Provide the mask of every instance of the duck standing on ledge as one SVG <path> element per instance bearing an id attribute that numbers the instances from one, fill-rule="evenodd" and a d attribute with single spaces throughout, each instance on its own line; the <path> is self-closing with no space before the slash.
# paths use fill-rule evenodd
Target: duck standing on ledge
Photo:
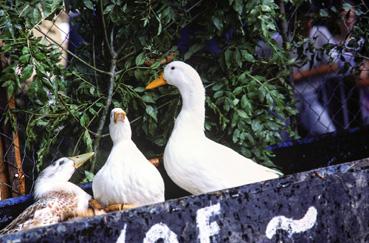
<path id="1" fill-rule="evenodd" d="M 15 219 L 8 225 L 0 231 L 0 234 L 6 234 L 37 227 L 51 225 L 65 220 L 74 216 L 83 215 L 87 212 L 89 201 L 92 197 L 79 187 L 69 181 L 76 169 L 82 165 L 95 154 L 92 152 L 72 157 L 63 157 L 54 162 L 43 170 L 39 175 L 35 183 L 34 196 L 36 202 L 31 205 L 27 208 Z"/>
<path id="2" fill-rule="evenodd" d="M 104 165 L 97 173 L 93 180 L 92 184 L 93 194 L 98 204 L 105 208 L 106 211 L 111 211 L 131 208 L 164 201 L 164 182 L 159 172 L 152 163 L 149 162 L 131 139 L 132 134 L 130 124 L 125 112 L 120 108 L 114 108 L 111 112 L 109 130 L 113 145 L 112 149 L 107 160 Z"/>
<path id="3" fill-rule="evenodd" d="M 178 88 L 182 98 L 182 108 L 178 116 L 175 121 L 175 125 L 165 149 L 164 156 L 164 166 L 169 176 L 177 185 L 193 194 L 199 194 L 266 180 L 278 178 L 281 173 L 258 164 L 227 147 L 211 140 L 207 138 L 204 132 L 205 112 L 205 90 L 200 77 L 196 70 L 186 63 L 179 61 L 173 61 L 166 66 L 162 75 L 158 78 L 149 84 L 145 89 L 152 89 L 167 84 L 173 85 Z"/>

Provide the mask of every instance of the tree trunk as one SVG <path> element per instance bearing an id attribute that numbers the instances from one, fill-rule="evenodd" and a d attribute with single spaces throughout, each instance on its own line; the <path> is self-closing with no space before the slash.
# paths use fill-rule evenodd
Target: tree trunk
<path id="1" fill-rule="evenodd" d="M 2 139 L 0 136 L 0 201 L 9 197 L 9 184 L 7 172 L 5 163 L 4 158 L 4 153 Z"/>
<path id="2" fill-rule="evenodd" d="M 21 155 L 20 151 L 20 147 L 18 131 L 15 125 L 14 130 L 10 128 L 8 130 L 8 134 L 11 134 L 12 142 L 8 143 L 9 149 L 9 153 L 7 153 L 6 160 L 8 164 L 8 169 L 12 187 L 13 191 L 18 193 L 12 193 L 13 198 L 15 196 L 24 195 L 26 191 L 25 182 L 25 177 L 23 172 Z M 13 96 L 8 99 L 8 109 L 15 109 L 15 100 Z"/>

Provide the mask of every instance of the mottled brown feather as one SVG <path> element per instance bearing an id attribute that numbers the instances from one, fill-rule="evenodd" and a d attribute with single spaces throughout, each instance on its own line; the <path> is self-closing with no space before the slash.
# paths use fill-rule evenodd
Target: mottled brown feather
<path id="1" fill-rule="evenodd" d="M 27 208 L 15 219 L 8 225 L 4 229 L 0 230 L 0 234 L 4 234 L 13 233 L 22 230 L 31 229 L 37 227 L 49 225 L 57 223 L 65 220 L 71 215 L 76 214 L 77 205 L 78 201 L 75 194 L 61 191 L 55 191 L 47 194 L 43 197 L 39 199 L 34 203 Z"/>

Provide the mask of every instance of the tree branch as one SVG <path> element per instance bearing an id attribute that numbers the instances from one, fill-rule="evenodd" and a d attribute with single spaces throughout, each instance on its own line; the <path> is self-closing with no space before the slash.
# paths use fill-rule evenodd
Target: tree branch
<path id="1" fill-rule="evenodd" d="M 110 53 L 112 60 L 111 62 L 110 73 L 109 87 L 108 94 L 105 107 L 104 108 L 102 116 L 96 133 L 96 137 L 94 149 L 95 153 L 97 153 L 100 143 L 102 136 L 102 132 L 105 124 L 106 118 L 107 115 L 112 102 L 113 92 L 115 84 L 116 75 L 117 75 L 116 71 L 117 63 L 117 54 L 115 51 L 113 44 L 114 35 L 112 30 L 110 38 L 111 39 L 110 48 Z M 94 160 L 93 160 L 91 164 L 90 171 L 94 173 L 96 165 L 96 155 Z M 104 31 L 106 32 L 106 28 Z"/>
<path id="2" fill-rule="evenodd" d="M 279 3 L 280 12 L 281 28 L 281 34 L 283 42 L 283 47 L 286 51 L 287 49 L 287 44 L 289 40 L 288 39 L 288 24 L 286 20 L 286 13 L 285 9 L 284 0 L 280 0 Z"/>

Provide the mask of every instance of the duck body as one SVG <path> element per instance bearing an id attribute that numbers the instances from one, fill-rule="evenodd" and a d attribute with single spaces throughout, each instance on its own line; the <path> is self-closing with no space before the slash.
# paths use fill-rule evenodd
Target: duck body
<path id="1" fill-rule="evenodd" d="M 182 97 L 182 108 L 177 118 L 176 118 L 174 127 L 165 149 L 164 156 L 164 166 L 169 176 L 177 185 L 193 194 L 204 193 L 247 184 L 277 178 L 281 175 L 279 172 L 260 165 L 249 159 L 244 157 L 235 151 L 221 144 L 215 142 L 207 138 L 204 132 L 205 114 L 205 89 L 198 73 L 188 64 L 179 61 L 175 61 L 168 64 L 164 70 L 164 74 L 145 88 L 150 89 L 167 83 L 177 87 Z"/>
<path id="2" fill-rule="evenodd" d="M 244 157 L 235 151 L 221 144 L 215 142 L 207 138 L 203 132 L 193 125 L 190 112 L 182 111 L 176 120 L 174 129 L 166 146 L 164 154 L 164 166 L 171 179 L 178 185 L 192 194 L 197 194 L 214 191 L 270 179 L 278 178 L 279 176 L 275 171 L 266 167 L 260 165 Z"/>
<path id="3" fill-rule="evenodd" d="M 128 118 L 124 118 L 124 122 L 119 121 L 115 123 L 111 119 L 110 132 L 113 142 L 113 147 L 104 166 L 100 169 L 94 178 L 92 185 L 94 197 L 102 206 L 106 207 L 113 204 L 132 204 L 136 206 L 141 206 L 165 201 L 164 200 L 164 182 L 158 170 L 146 158 L 131 139 L 131 127 L 130 129 Z M 112 110 L 113 115 L 116 110 Z"/>
<path id="4" fill-rule="evenodd" d="M 88 209 L 89 201 L 92 197 L 79 187 L 76 185 L 68 181 L 74 173 L 76 167 L 72 158 L 82 159 L 77 156 L 70 158 L 62 158 L 56 161 L 47 167 L 41 172 L 36 181 L 35 184 L 34 196 L 35 202 L 24 210 L 23 212 L 8 225 L 0 231 L 0 234 L 14 233 L 23 230 L 31 229 L 36 227 L 45 226 L 61 222 L 67 219 L 84 212 Z M 89 154 L 81 155 L 84 162 L 94 154 L 89 152 Z"/>
<path id="5" fill-rule="evenodd" d="M 137 206 L 141 206 L 164 201 L 164 183 L 158 170 L 149 162 L 132 141 L 125 141 L 118 144 L 114 145 L 105 165 L 101 168 L 94 178 L 93 185 L 94 197 L 104 206 L 121 203 L 133 204 Z"/>
<path id="6" fill-rule="evenodd" d="M 72 216 L 85 211 L 88 209 L 88 203 L 91 198 L 92 197 L 81 189 L 84 192 L 79 192 L 79 196 L 73 192 L 59 191 L 52 191 L 37 199 L 35 203 L 30 206 L 24 211 L 14 220 L 10 224 L 0 231 L 0 234 L 10 233 L 14 233 L 23 230 L 31 229 L 37 227 L 45 226 L 55 224 L 64 221 Z"/>

